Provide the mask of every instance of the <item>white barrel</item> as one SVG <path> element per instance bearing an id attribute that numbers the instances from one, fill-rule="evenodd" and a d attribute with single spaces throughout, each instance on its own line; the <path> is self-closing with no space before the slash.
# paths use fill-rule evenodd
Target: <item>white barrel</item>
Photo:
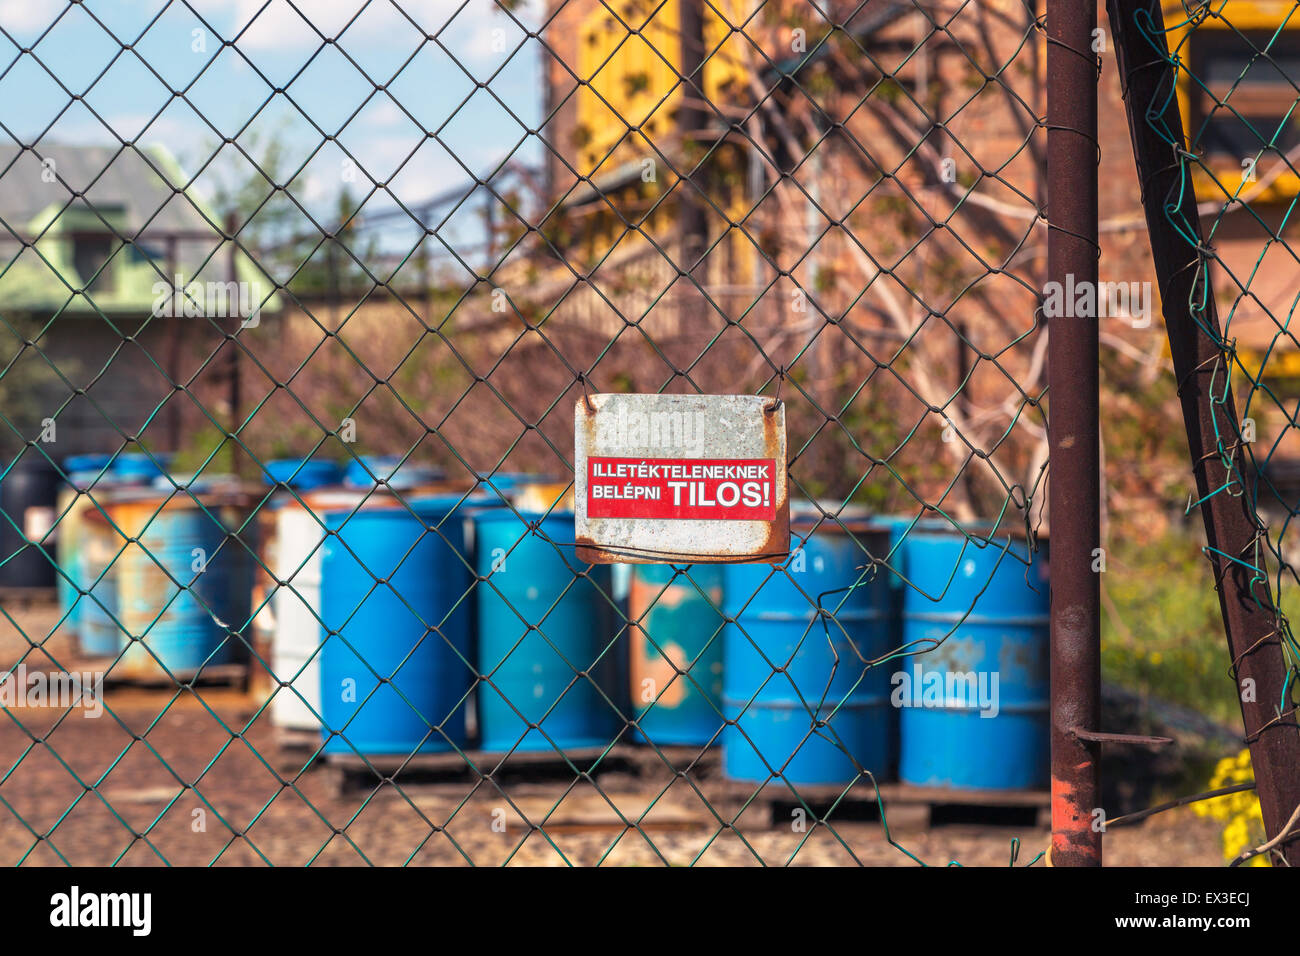
<path id="1" fill-rule="evenodd" d="M 279 727 L 318 731 L 321 726 L 320 648 L 322 637 L 320 615 L 322 543 L 325 531 L 319 512 L 329 504 L 336 507 L 355 505 L 362 496 L 351 492 L 321 492 L 303 497 L 303 503 L 289 495 L 280 503 L 276 513 L 276 541 L 272 559 L 273 574 L 285 585 L 277 587 L 272 599 L 274 626 L 271 654 L 271 667 L 277 680 L 293 683 L 278 690 L 271 702 L 270 711 L 272 724 Z"/>

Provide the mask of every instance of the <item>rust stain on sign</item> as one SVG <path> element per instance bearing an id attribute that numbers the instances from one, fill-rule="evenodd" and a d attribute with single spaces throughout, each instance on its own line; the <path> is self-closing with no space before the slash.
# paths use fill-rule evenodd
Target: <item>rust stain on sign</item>
<path id="1" fill-rule="evenodd" d="M 591 563 L 675 563 L 780 562 L 788 556 L 790 540 L 784 404 L 762 396 L 597 394 L 584 396 L 575 403 L 575 537 L 578 559 Z"/>

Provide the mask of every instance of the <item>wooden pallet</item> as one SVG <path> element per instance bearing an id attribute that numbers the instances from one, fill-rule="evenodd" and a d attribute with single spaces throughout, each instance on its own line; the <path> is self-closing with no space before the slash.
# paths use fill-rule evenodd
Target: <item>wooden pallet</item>
<path id="1" fill-rule="evenodd" d="M 928 827 L 962 823 L 1032 827 L 1048 825 L 1050 818 L 1050 792 L 1043 790 L 973 790 L 935 786 L 918 786 L 895 782 L 879 783 L 879 803 L 876 788 L 865 780 L 852 785 L 792 785 L 779 781 L 763 785 L 727 780 L 710 789 L 732 814 L 743 812 L 743 820 L 778 826 L 787 824 L 799 811 L 822 819 L 826 814 L 833 820 L 880 820 L 880 802 L 891 826 Z"/>
<path id="2" fill-rule="evenodd" d="M 641 744 L 620 743 L 610 749 L 586 748 L 567 751 L 563 756 L 553 751 L 506 754 L 474 750 L 406 756 L 394 755 L 321 754 L 319 758 L 337 795 L 375 788 L 382 778 L 394 778 L 400 785 L 429 786 L 454 785 L 462 789 L 489 775 L 496 781 L 545 785 L 571 783 L 575 772 L 595 772 L 605 787 L 615 782 L 660 788 L 676 774 L 687 774 L 719 811 L 741 815 L 748 825 L 778 826 L 787 824 L 798 810 L 818 818 L 828 814 L 835 820 L 879 820 L 876 789 L 864 780 L 847 789 L 845 785 L 788 785 L 778 780 L 763 786 L 722 777 L 720 747 L 679 746 L 654 748 Z M 881 782 L 879 791 L 890 826 L 926 827 L 962 823 L 1030 827 L 1049 825 L 1050 793 L 1038 790 L 975 790 Z M 294 769 L 301 768 L 303 758 L 320 747 L 320 736 L 313 731 L 278 731 L 287 762 L 298 759 Z"/>
<path id="3" fill-rule="evenodd" d="M 693 780 L 713 780 L 721 774 L 721 748 L 715 745 L 710 747 L 674 745 L 652 747 L 647 744 L 621 744 L 620 749 L 626 756 L 633 771 L 642 782 L 665 781 L 675 774 L 687 774 Z"/>
<path id="4" fill-rule="evenodd" d="M 308 729 L 273 725 L 272 730 L 274 745 L 274 753 L 262 755 L 282 773 L 295 774 L 307 767 L 313 767 L 323 762 L 323 756 L 319 751 L 323 743 L 323 739 L 319 729 Z"/>
<path id="5" fill-rule="evenodd" d="M 192 684 L 196 687 L 231 687 L 247 691 L 249 668 L 242 664 L 208 665 L 204 667 L 196 674 L 192 672 L 176 672 L 171 677 L 160 671 L 144 672 L 126 669 L 119 664 L 114 665 L 115 658 L 89 658 L 76 661 L 78 670 L 104 671 L 104 684 L 106 688 L 174 689 L 180 684 Z"/>
<path id="6" fill-rule="evenodd" d="M 340 795 L 359 789 L 369 790 L 379 785 L 382 779 L 392 779 L 400 785 L 472 785 L 488 775 L 499 782 L 560 783 L 572 781 L 576 773 L 628 773 L 634 771 L 625 747 L 609 749 L 599 747 L 570 749 L 561 754 L 555 751 L 518 751 L 507 753 L 472 750 L 404 755 L 323 754 L 323 763 L 333 789 Z"/>
<path id="7" fill-rule="evenodd" d="M 54 605 L 57 600 L 57 590 L 53 588 L 29 587 L 0 587 L 0 606 L 9 609 L 16 609 L 29 610 L 35 608 L 45 608 Z"/>

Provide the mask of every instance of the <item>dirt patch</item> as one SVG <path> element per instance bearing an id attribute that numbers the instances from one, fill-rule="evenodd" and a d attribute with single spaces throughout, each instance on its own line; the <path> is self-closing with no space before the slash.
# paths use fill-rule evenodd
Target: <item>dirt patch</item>
<path id="1" fill-rule="evenodd" d="M 1020 865 L 1032 860 L 1049 843 L 1046 828 L 960 825 L 927 827 L 898 807 L 889 815 L 894 846 L 878 821 L 832 817 L 826 824 L 773 822 L 763 807 L 716 795 L 708 783 L 663 772 L 650 780 L 626 773 L 540 782 L 524 774 L 493 780 L 430 784 L 383 783 L 340 790 L 329 767 L 307 766 L 281 751 L 260 700 L 234 689 L 149 690 L 126 686 L 107 690 L 103 716 L 88 720 L 81 711 L 41 707 L 6 709 L 0 723 L 0 864 L 242 865 L 401 865 L 884 865 L 1007 865 L 1018 837 Z M 1220 865 L 1217 825 L 1182 809 L 1106 836 L 1106 862 L 1117 865 Z M 66 637 L 53 629 L 59 614 L 44 607 L 0 626 L 0 660 L 9 667 L 22 658 L 29 670 L 76 666 Z"/>

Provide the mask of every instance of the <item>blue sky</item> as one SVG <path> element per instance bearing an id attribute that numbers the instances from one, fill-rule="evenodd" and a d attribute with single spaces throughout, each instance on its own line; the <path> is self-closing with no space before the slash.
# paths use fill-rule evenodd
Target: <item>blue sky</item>
<path id="1" fill-rule="evenodd" d="M 408 205 L 472 182 L 460 163 L 475 171 L 489 170 L 526 139 L 515 156 L 536 166 L 544 150 L 509 113 L 535 128 L 541 116 L 540 48 L 491 0 L 399 0 L 327 0 L 300 0 L 297 13 L 286 0 L 153 0 L 85 0 L 83 7 L 29 0 L 0 0 L 0 78 L 0 139 L 59 143 L 115 144 L 120 139 L 167 146 L 191 176 L 219 144 L 218 136 L 236 136 L 247 145 L 276 136 L 285 148 L 291 169 L 308 159 L 326 134 L 335 135 L 363 169 Z M 324 214 L 348 174 L 344 151 L 329 143 L 308 164 L 298 200 Z M 210 195 L 220 177 L 239 177 L 252 171 L 228 147 L 195 186 Z M 530 30 L 541 24 L 541 0 L 529 0 L 514 14 Z M 359 172 L 350 188 L 360 196 L 372 187 Z M 392 200 L 380 194 L 366 208 L 367 212 L 391 207 Z M 316 30 L 338 42 L 317 53 L 322 41 Z M 448 236 L 474 231 L 467 219 Z M 184 91 L 189 103 L 172 96 L 167 87 Z M 237 49 L 222 49 L 222 41 L 236 38 Z M 436 34 L 441 45 L 425 41 L 424 33 Z M 425 136 L 435 130 L 445 146 Z M 34 58 L 19 48 L 33 45 Z"/>

